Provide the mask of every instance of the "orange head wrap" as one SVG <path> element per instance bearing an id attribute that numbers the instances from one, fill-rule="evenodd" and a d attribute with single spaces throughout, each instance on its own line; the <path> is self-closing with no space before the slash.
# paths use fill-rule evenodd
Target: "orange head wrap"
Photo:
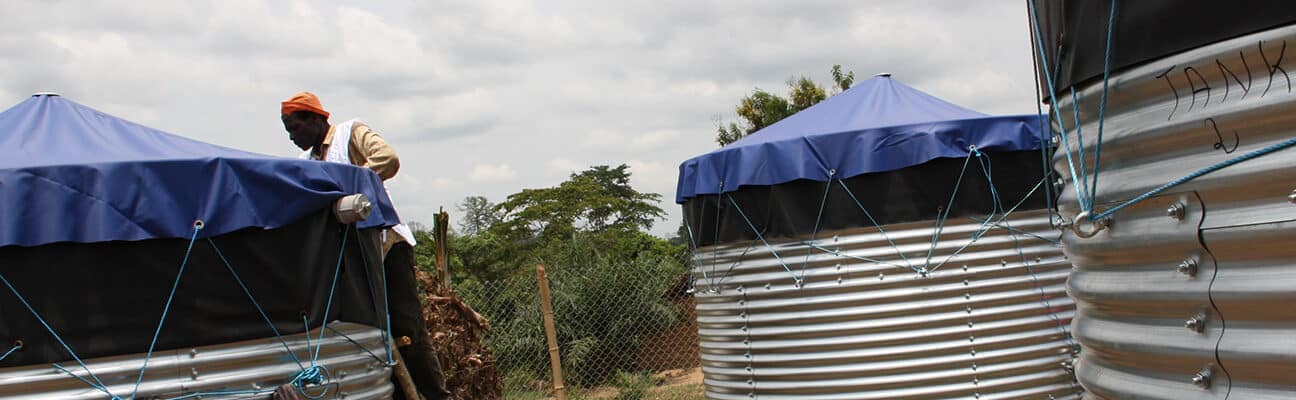
<path id="1" fill-rule="evenodd" d="M 320 101 L 317 96 L 309 92 L 301 92 L 296 94 L 289 99 L 281 103 L 281 113 L 285 116 L 297 111 L 309 111 L 323 116 L 328 119 L 330 113 L 324 110 Z"/>

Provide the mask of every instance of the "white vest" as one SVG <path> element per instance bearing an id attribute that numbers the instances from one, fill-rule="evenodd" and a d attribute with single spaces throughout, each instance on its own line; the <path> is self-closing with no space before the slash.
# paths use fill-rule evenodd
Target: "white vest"
<path id="1" fill-rule="evenodd" d="M 333 127 L 334 135 L 330 146 L 324 157 L 322 161 L 348 164 L 352 164 L 349 157 L 350 141 L 354 124 L 360 120 L 352 119 L 338 124 Z M 392 227 L 393 231 L 407 242 L 411 246 L 415 246 L 416 242 L 413 234 L 406 224 L 401 223 Z M 311 150 L 308 149 L 298 157 L 306 160 L 311 158 Z M 391 193 L 387 190 L 389 198 Z M 386 230 L 382 233 L 386 236 Z"/>

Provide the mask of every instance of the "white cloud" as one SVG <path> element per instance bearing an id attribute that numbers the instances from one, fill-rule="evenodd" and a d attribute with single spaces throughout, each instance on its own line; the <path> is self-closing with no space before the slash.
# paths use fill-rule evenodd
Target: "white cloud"
<path id="1" fill-rule="evenodd" d="M 630 142 L 630 149 L 637 151 L 648 151 L 657 150 L 668 146 L 683 136 L 682 132 L 675 130 L 664 130 L 660 131 L 656 131 L 635 135 Z"/>
<path id="2" fill-rule="evenodd" d="M 583 163 L 564 158 L 558 158 L 549 161 L 548 163 L 549 171 L 555 173 L 566 175 L 579 172 L 586 169 L 591 165 L 588 163 Z"/>
<path id="3" fill-rule="evenodd" d="M 477 164 L 473 169 L 469 179 L 478 182 L 491 182 L 510 181 L 517 177 L 517 173 L 509 164 Z"/>
<path id="4" fill-rule="evenodd" d="M 422 220 L 472 194 L 498 201 L 522 189 L 552 186 L 591 165 L 629 163 L 638 190 L 661 193 L 672 220 L 681 217 L 673 202 L 676 168 L 681 161 L 714 149 L 714 115 L 731 121 L 736 100 L 756 87 L 783 93 L 788 77 L 803 74 L 825 83 L 832 63 L 854 70 L 859 81 L 882 71 L 894 72 L 896 79 L 959 104 L 989 113 L 1033 113 L 1031 62 L 1023 5 L 1015 2 L 887 2 L 706 0 L 693 2 L 562 0 L 539 2 L 513 0 L 394 2 L 230 0 L 89 2 L 0 0 L 0 15 L 22 15 L 0 26 L 0 103 L 15 104 L 36 90 L 53 90 L 86 105 L 157 128 L 230 147 L 286 156 L 296 155 L 278 120 L 278 102 L 301 89 L 316 92 L 336 118 L 360 117 L 391 142 L 401 156 L 402 169 L 391 189 L 405 219 Z M 674 232 L 674 221 L 653 228 L 658 235 Z"/>

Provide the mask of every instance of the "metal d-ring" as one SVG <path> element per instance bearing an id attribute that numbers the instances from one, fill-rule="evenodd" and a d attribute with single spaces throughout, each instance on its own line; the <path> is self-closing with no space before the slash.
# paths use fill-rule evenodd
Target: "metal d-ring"
<path id="1" fill-rule="evenodd" d="M 1090 211 L 1082 211 L 1074 217 L 1070 227 L 1076 236 L 1082 238 L 1088 238 L 1092 237 L 1109 226 L 1110 220 L 1106 218 L 1095 220 L 1090 219 Z"/>

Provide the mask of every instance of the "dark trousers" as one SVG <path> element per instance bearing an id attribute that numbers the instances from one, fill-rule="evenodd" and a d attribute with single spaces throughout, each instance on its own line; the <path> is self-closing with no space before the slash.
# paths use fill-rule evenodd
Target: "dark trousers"
<path id="1" fill-rule="evenodd" d="M 384 263 L 393 336 L 397 338 L 404 336 L 410 338 L 411 345 L 399 348 L 406 363 L 406 367 L 419 391 L 427 400 L 437 400 L 448 399 L 450 395 L 445 386 L 445 380 L 438 361 L 433 352 L 428 332 L 424 323 L 422 306 L 419 300 L 417 285 L 414 273 L 415 263 L 413 248 L 407 243 L 401 242 L 394 245 L 387 254 Z"/>

